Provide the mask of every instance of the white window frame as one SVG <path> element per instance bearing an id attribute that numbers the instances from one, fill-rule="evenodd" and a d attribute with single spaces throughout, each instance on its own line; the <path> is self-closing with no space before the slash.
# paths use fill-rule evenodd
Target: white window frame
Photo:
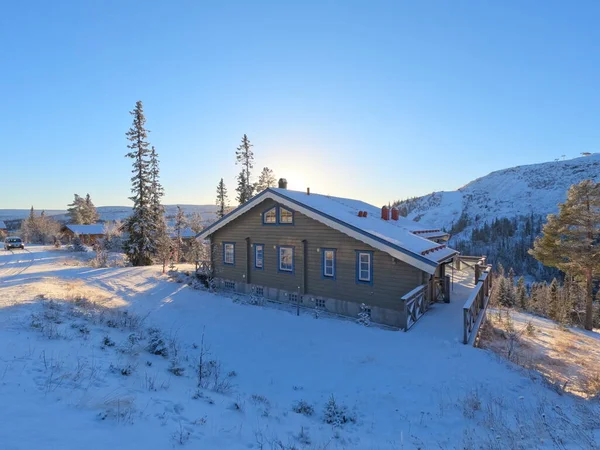
<path id="1" fill-rule="evenodd" d="M 368 252 L 358 252 L 358 281 L 370 283 L 372 280 L 371 274 L 372 272 L 372 253 Z M 367 273 L 367 278 L 363 277 L 363 271 L 366 270 L 362 268 L 363 262 L 363 256 L 367 257 L 367 261 L 365 262 L 367 265 L 366 271 Z"/>
<path id="2" fill-rule="evenodd" d="M 324 250 L 323 259 L 323 276 L 329 278 L 334 278 L 335 276 L 335 267 L 336 251 L 333 249 L 326 249 Z M 327 255 L 331 253 L 331 259 L 329 260 L 331 263 L 330 267 L 331 271 L 332 272 L 328 273 L 328 264 L 327 266 L 328 259 Z"/>
<path id="3" fill-rule="evenodd" d="M 256 244 L 255 247 L 255 262 L 254 267 L 257 269 L 263 269 L 264 267 L 264 244 Z M 260 250 L 261 256 L 260 261 L 260 265 L 258 265 L 258 260 L 259 262 L 258 256 L 259 248 Z"/>
<path id="4" fill-rule="evenodd" d="M 291 273 L 294 271 L 294 248 L 290 246 L 280 246 L 278 249 L 279 254 L 278 255 L 278 269 L 280 272 L 284 272 Z M 289 250 L 291 253 L 291 258 L 290 267 L 288 268 L 283 268 L 282 265 L 283 258 L 282 257 L 282 251 L 286 250 L 285 251 Z"/>
<path id="5" fill-rule="evenodd" d="M 223 246 L 223 258 L 224 264 L 230 265 L 234 265 L 235 263 L 235 244 L 233 243 L 224 243 Z M 231 252 L 227 251 L 229 246 L 231 248 Z M 231 256 L 231 260 L 227 259 L 229 254 Z"/>

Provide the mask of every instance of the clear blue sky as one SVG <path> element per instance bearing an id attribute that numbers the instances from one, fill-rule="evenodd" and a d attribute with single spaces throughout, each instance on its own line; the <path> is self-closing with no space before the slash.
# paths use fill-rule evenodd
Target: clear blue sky
<path id="1" fill-rule="evenodd" d="M 440 190 L 452 190 L 495 169 L 600 151 L 600 1 L 307 1 L 239 2 L 217 1 L 4 1 L 0 15 L 0 208 L 65 208 L 75 193 L 90 194 L 97 205 L 128 205 L 130 162 L 124 157 L 131 110 L 138 99 L 144 102 L 150 139 L 160 153 L 166 204 L 213 204 L 217 181 L 223 176 L 233 198 L 236 172 L 234 150 L 245 132 L 255 145 L 256 173 L 265 165 L 288 179 L 290 188 L 359 198 L 376 204 Z"/>

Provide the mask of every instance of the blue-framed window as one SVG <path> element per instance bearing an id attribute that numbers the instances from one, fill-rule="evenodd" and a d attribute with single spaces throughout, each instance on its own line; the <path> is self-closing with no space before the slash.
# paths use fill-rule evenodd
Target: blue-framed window
<path id="1" fill-rule="evenodd" d="M 277 218 L 278 216 L 277 211 L 277 207 L 275 206 L 263 212 L 263 224 L 271 225 L 275 225 L 277 222 Z"/>
<path id="2" fill-rule="evenodd" d="M 279 220 L 279 224 L 284 225 L 293 225 L 294 221 L 294 212 L 286 208 L 280 206 L 279 208 L 279 212 L 278 216 Z"/>
<path id="3" fill-rule="evenodd" d="M 372 284 L 373 282 L 373 251 L 362 251 L 356 250 L 356 279 L 357 283 Z"/>
<path id="4" fill-rule="evenodd" d="M 255 244 L 254 247 L 254 265 L 255 269 L 263 270 L 264 266 L 264 244 Z"/>
<path id="5" fill-rule="evenodd" d="M 235 243 L 231 242 L 224 242 L 223 245 L 223 263 L 226 265 L 235 265 Z"/>
<path id="6" fill-rule="evenodd" d="M 262 221 L 263 225 L 294 225 L 294 211 L 285 207 L 277 205 L 265 210 L 262 214 Z"/>
<path id="7" fill-rule="evenodd" d="M 294 246 L 280 246 L 277 248 L 278 258 L 278 272 L 293 273 L 294 271 Z"/>
<path id="8" fill-rule="evenodd" d="M 325 278 L 335 279 L 336 275 L 336 249 L 327 248 L 322 250 L 322 276 Z"/>

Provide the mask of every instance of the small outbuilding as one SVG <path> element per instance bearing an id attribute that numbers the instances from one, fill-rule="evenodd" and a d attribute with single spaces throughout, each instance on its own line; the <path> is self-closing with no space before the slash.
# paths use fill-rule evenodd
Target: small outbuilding
<path id="1" fill-rule="evenodd" d="M 65 224 L 61 230 L 66 239 L 70 242 L 77 236 L 80 238 L 83 244 L 90 245 L 94 244 L 97 240 L 102 238 L 105 236 L 104 225 L 103 223 L 97 223 L 95 224 L 84 225 L 74 224 Z"/>

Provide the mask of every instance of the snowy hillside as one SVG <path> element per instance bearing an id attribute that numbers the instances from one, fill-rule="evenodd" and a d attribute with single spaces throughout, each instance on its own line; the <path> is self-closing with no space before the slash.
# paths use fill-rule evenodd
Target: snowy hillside
<path id="1" fill-rule="evenodd" d="M 600 404 L 551 389 L 540 375 L 511 364 L 492 353 L 461 344 L 463 302 L 471 290 L 472 271 L 456 271 L 453 301 L 449 304 L 435 304 L 408 333 L 387 330 L 304 310 L 297 316 L 294 308 L 273 304 L 253 305 L 247 297 L 219 292 L 213 293 L 169 280 L 157 266 L 90 268 L 86 255 L 33 245 L 28 251 L 0 252 L 0 449 L 5 450 L 46 449 L 129 449 L 162 450 L 174 448 L 204 449 L 261 450 L 532 449 L 595 449 L 600 439 Z"/>
<path id="2" fill-rule="evenodd" d="M 101 206 L 97 208 L 101 221 L 108 221 L 121 220 L 127 217 L 131 214 L 131 207 L 125 206 Z M 216 215 L 216 206 L 212 205 L 180 205 L 187 217 L 193 213 L 200 213 L 205 221 L 211 221 L 215 219 Z M 30 214 L 30 209 L 0 209 L 0 220 L 17 220 L 26 218 Z M 67 221 L 66 210 L 46 210 L 46 215 L 50 216 L 59 221 Z M 165 205 L 166 215 L 169 218 L 175 216 L 177 209 L 177 205 Z"/>
<path id="3" fill-rule="evenodd" d="M 567 191 L 570 186 L 585 179 L 600 181 L 600 152 L 589 156 L 569 160 L 514 167 L 493 172 L 471 182 L 455 191 L 445 192 L 437 192 L 421 197 L 401 202 L 407 209 L 409 218 L 428 225 L 443 227 L 449 230 L 464 213 L 474 226 L 503 217 L 510 218 L 522 215 L 546 215 L 557 211 L 557 204 L 565 200 Z"/>

